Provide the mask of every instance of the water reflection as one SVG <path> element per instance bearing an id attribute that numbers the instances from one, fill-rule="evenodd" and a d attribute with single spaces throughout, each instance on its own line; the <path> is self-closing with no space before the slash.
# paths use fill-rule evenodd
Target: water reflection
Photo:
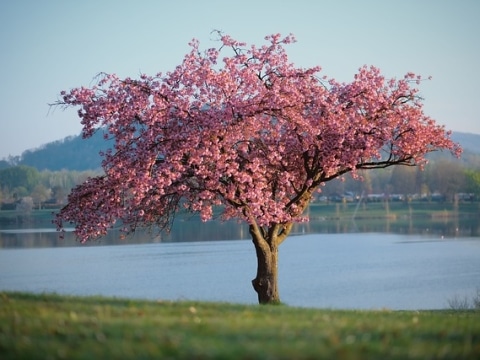
<path id="1" fill-rule="evenodd" d="M 416 219 L 409 217 L 403 218 L 375 219 L 359 219 L 354 221 L 351 219 L 333 220 L 313 219 L 307 223 L 295 224 L 292 235 L 304 234 L 349 233 L 386 233 L 410 235 L 426 235 L 437 238 L 480 237 L 480 220 L 471 217 L 445 218 L 424 218 Z M 122 238 L 119 231 L 113 230 L 98 242 L 104 245 L 138 244 L 164 242 L 184 242 L 250 239 L 247 225 L 233 221 L 211 221 L 203 224 L 198 218 L 193 217 L 186 219 L 181 219 L 175 223 L 170 233 L 163 233 L 159 234 L 154 231 L 142 230 L 126 238 Z M 0 248 L 17 248 L 78 246 L 79 244 L 71 232 L 67 232 L 64 239 L 60 239 L 59 235 L 54 228 L 43 225 L 35 228 L 30 225 L 22 227 L 16 226 L 0 229 Z M 99 244 L 94 242 L 89 245 Z"/>

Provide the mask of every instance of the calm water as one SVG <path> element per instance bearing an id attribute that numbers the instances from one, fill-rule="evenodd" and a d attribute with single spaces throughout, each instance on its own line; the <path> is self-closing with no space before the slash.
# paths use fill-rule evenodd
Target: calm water
<path id="1" fill-rule="evenodd" d="M 82 295 L 96 295 L 167 300 L 188 299 L 256 304 L 256 296 L 251 285 L 251 279 L 255 276 L 256 262 L 253 246 L 249 240 L 203 241 L 201 234 L 184 226 L 184 239 L 201 240 L 188 242 L 152 243 L 152 239 L 139 235 L 131 240 L 132 245 L 111 245 L 109 240 L 87 246 L 77 246 L 70 238 L 61 243 L 51 230 L 0 230 L 0 290 L 12 290 Z M 436 309 L 448 307 L 448 300 L 456 296 L 472 296 L 480 286 L 480 236 L 463 237 L 445 236 L 430 230 L 429 235 L 415 234 L 368 233 L 314 234 L 292 236 L 280 247 L 280 293 L 283 302 L 293 306 L 344 308 Z M 225 238 L 246 238 L 245 229 L 226 225 L 230 235 L 217 235 Z M 12 241 L 22 246 L 28 243 L 44 247 L 15 247 Z M 58 242 L 55 247 L 44 245 L 51 238 Z M 297 228 L 296 233 L 303 233 L 305 229 Z M 210 233 L 209 238 L 216 238 Z"/>

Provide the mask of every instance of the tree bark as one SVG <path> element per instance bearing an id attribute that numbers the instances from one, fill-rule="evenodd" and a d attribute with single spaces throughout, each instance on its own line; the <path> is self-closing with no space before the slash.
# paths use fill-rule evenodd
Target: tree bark
<path id="1" fill-rule="evenodd" d="M 283 242 L 290 232 L 293 224 L 277 224 L 273 225 L 266 230 L 254 224 L 250 226 L 250 233 L 255 247 L 257 259 L 257 273 L 255 279 L 252 280 L 252 285 L 258 296 L 258 300 L 260 304 L 279 304 L 280 300 L 278 284 L 278 247 Z"/>
<path id="2" fill-rule="evenodd" d="M 258 296 L 258 300 L 260 304 L 276 304 L 280 303 L 280 300 L 278 286 L 278 247 L 269 245 L 266 247 L 260 247 L 254 239 L 257 258 L 257 273 L 255 279 L 252 280 L 252 284 Z"/>

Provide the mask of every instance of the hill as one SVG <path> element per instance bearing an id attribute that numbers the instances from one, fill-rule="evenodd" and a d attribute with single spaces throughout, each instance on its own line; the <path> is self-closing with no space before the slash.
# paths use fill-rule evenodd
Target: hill
<path id="1" fill-rule="evenodd" d="M 80 171 L 97 169 L 101 167 L 101 158 L 98 152 L 106 150 L 113 143 L 103 140 L 103 132 L 97 131 L 91 138 L 83 139 L 81 135 L 67 137 L 44 145 L 39 148 L 24 151 L 17 161 L 17 165 L 25 165 L 34 167 L 40 170 L 48 170 L 55 171 L 64 169 L 67 170 L 75 170 Z"/>
<path id="2" fill-rule="evenodd" d="M 44 145 L 39 148 L 24 151 L 21 156 L 14 158 L 9 162 L 5 160 L 0 162 L 0 169 L 10 165 L 25 165 L 34 167 L 40 170 L 48 170 L 55 171 L 64 169 L 81 171 L 98 169 L 101 165 L 101 158 L 98 152 L 103 151 L 112 146 L 112 142 L 103 140 L 103 132 L 97 131 L 90 139 L 83 139 L 81 135 L 67 137 Z M 468 158 L 472 154 L 480 155 L 480 134 L 454 132 L 452 136 L 453 140 L 461 144 Z M 438 154 L 441 156 L 450 156 L 447 154 Z"/>
<path id="3" fill-rule="evenodd" d="M 452 135 L 452 139 L 456 142 L 460 143 L 465 151 L 477 154 L 480 154 L 480 134 L 467 133 L 459 132 L 453 132 Z"/>

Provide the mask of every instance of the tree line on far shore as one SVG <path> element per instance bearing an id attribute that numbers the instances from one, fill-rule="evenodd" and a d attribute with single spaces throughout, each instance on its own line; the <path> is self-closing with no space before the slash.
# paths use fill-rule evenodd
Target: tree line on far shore
<path id="1" fill-rule="evenodd" d="M 466 149 L 459 160 L 446 153 L 434 153 L 429 155 L 430 161 L 423 171 L 416 167 L 401 166 L 362 172 L 363 181 L 353 180 L 348 174 L 342 179 L 327 183 L 315 197 L 315 201 L 354 201 L 361 196 L 368 200 L 376 201 L 386 198 L 405 201 L 418 199 L 447 201 L 460 200 L 480 200 L 480 154 L 477 150 L 479 135 L 462 133 L 454 133 L 453 138 Z M 105 150 L 111 143 L 105 141 L 102 131 L 98 131 L 86 141 L 81 135 L 68 137 L 45 145 L 39 148 L 25 151 L 22 155 L 0 160 L 0 210 L 19 210 L 23 212 L 35 209 L 58 208 L 65 204 L 70 190 L 90 177 L 94 177 L 102 171 L 100 167 L 102 158 L 98 155 L 101 149 Z"/>
<path id="2" fill-rule="evenodd" d="M 431 161 L 423 171 L 417 167 L 399 166 L 392 168 L 361 172 L 362 181 L 354 180 L 348 175 L 342 179 L 330 182 L 322 188 L 322 192 L 316 194 L 316 201 L 340 201 L 345 202 L 354 201 L 361 196 L 368 200 L 375 201 L 387 198 L 399 201 L 424 200 L 451 201 L 457 200 L 464 201 L 478 201 L 480 197 L 480 155 L 468 154 L 460 160 L 441 156 Z M 90 177 L 98 175 L 101 170 L 86 170 L 82 171 L 74 170 L 39 170 L 33 167 L 24 165 L 19 165 L 6 168 L 0 170 L 0 210 L 17 210 L 23 212 L 28 212 L 35 209 L 58 208 L 65 204 L 70 190 Z"/>

